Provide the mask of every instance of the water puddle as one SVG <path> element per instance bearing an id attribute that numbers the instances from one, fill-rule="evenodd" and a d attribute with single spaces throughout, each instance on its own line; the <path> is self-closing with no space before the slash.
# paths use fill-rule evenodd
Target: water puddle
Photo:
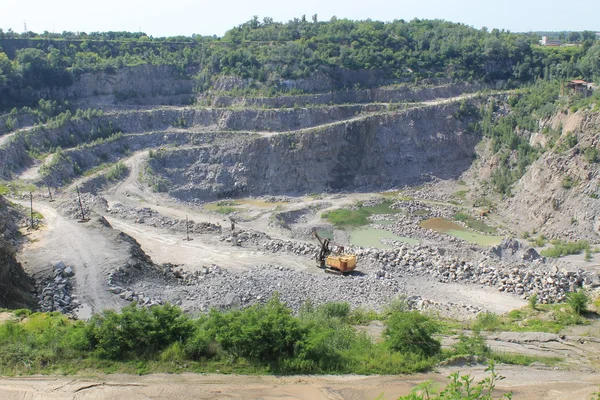
<path id="1" fill-rule="evenodd" d="M 382 243 L 380 239 L 385 238 L 390 239 L 409 244 L 419 244 L 418 240 L 407 237 L 398 236 L 389 231 L 368 227 L 362 227 L 349 231 L 350 235 L 349 241 L 353 245 L 365 247 L 370 247 L 384 249 L 389 249 L 393 247 Z"/>
<path id="2" fill-rule="evenodd" d="M 333 230 L 328 230 L 325 229 L 321 230 L 317 230 L 317 233 L 320 237 L 325 238 L 332 240 L 334 239 L 334 234 Z"/>
<path id="3" fill-rule="evenodd" d="M 379 220 L 375 221 L 372 221 L 373 224 L 383 225 L 387 226 L 390 225 L 395 225 L 393 224 L 397 221 L 389 220 Z"/>
<path id="4" fill-rule="evenodd" d="M 468 229 L 451 221 L 441 218 L 431 218 L 420 223 L 421 227 L 452 236 L 482 246 L 490 246 L 499 244 L 505 238 L 502 236 L 485 235 Z"/>

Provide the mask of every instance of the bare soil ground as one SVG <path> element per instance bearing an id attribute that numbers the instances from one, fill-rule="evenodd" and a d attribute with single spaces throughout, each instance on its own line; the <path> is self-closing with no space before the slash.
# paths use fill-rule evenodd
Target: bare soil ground
<path id="1" fill-rule="evenodd" d="M 484 378 L 483 366 L 468 367 L 447 367 L 431 373 L 406 376 L 311 376 L 238 376 L 185 374 L 177 375 L 154 374 L 140 377 L 127 375 L 104 375 L 87 378 L 43 377 L 0 378 L 0 397 L 7 400 L 36 399 L 176 399 L 281 399 L 332 400 L 344 399 L 355 400 L 372 400 L 383 394 L 385 399 L 393 399 L 409 393 L 414 386 L 429 379 L 444 385 L 447 381 L 446 377 L 457 370 L 463 374 L 470 373 L 478 380 Z M 576 372 L 554 370 L 546 368 L 535 368 L 513 367 L 501 365 L 496 370 L 507 379 L 497 382 L 498 394 L 512 391 L 515 399 L 536 400 L 582 399 L 589 400 L 600 384 L 600 377 L 595 375 L 583 375 Z"/>

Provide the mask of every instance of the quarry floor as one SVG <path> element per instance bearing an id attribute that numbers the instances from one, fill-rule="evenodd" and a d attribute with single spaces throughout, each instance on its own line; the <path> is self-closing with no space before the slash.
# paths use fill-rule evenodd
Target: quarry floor
<path id="1" fill-rule="evenodd" d="M 485 366 L 445 367 L 431 373 L 406 376 L 290 376 L 281 377 L 269 376 L 203 375 L 191 374 L 171 375 L 155 374 L 143 376 L 117 375 L 108 375 L 85 377 L 34 377 L 0 378 L 0 394 L 5 400 L 30 399 L 152 399 L 287 399 L 326 400 L 338 399 L 371 400 L 381 395 L 383 399 L 394 399 L 399 396 L 409 394 L 412 388 L 421 382 L 429 380 L 442 384 L 446 383 L 448 374 L 459 371 L 463 374 L 471 374 L 477 382 L 487 376 L 483 371 Z M 496 367 L 497 372 L 507 378 L 497 382 L 497 395 L 512 392 L 515 399 L 538 400 L 589 400 L 600 384 L 600 376 L 567 371 L 507 366 Z"/>

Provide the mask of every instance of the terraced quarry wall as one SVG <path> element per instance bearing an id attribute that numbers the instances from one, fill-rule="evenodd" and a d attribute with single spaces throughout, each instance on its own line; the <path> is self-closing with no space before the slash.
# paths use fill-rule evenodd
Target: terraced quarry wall
<path id="1" fill-rule="evenodd" d="M 229 141 L 219 146 L 204 145 L 192 148 L 167 149 L 159 160 L 151 160 L 151 168 L 169 181 L 170 195 L 183 200 L 206 199 L 252 195 L 333 191 L 352 189 L 378 189 L 424 181 L 434 176 L 446 179 L 457 177 L 471 165 L 475 146 L 479 140 L 479 135 L 467 132 L 468 120 L 455 119 L 456 105 L 441 105 L 394 113 L 379 114 L 304 130 L 289 134 Z"/>

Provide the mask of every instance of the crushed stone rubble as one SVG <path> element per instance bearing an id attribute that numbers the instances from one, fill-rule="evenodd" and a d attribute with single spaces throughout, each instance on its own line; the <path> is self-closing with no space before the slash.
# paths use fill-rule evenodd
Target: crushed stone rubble
<path id="1" fill-rule="evenodd" d="M 443 256 L 435 249 L 428 246 L 412 246 L 405 245 L 389 250 L 366 248 L 350 248 L 360 259 L 360 272 L 344 276 L 334 276 L 268 264 L 255 266 L 241 273 L 229 271 L 216 265 L 206 266 L 192 272 L 171 264 L 161 266 L 161 273 L 154 281 L 145 274 L 143 280 L 127 279 L 127 272 L 118 268 L 108 275 L 109 291 L 127 301 L 135 301 L 145 306 L 169 302 L 179 305 L 192 312 L 202 312 L 214 307 L 219 308 L 242 307 L 267 300 L 276 292 L 292 309 L 297 310 L 308 298 L 317 304 L 334 301 L 347 301 L 354 307 L 362 307 L 379 310 L 395 298 L 405 294 L 406 285 L 418 277 L 432 278 L 443 283 L 460 283 L 491 287 L 501 292 L 511 293 L 525 299 L 537 292 L 540 303 L 552 303 L 564 300 L 567 292 L 585 286 L 593 288 L 600 286 L 600 281 L 595 274 L 559 269 L 558 265 L 549 265 L 539 256 L 527 266 L 523 264 L 499 265 L 496 254 L 502 251 L 509 252 L 519 250 L 512 255 L 523 260 L 524 255 L 531 254 L 529 249 L 520 248 L 511 241 L 507 241 L 484 253 L 480 262 L 465 261 L 453 256 Z M 484 309 L 464 302 L 449 301 L 439 302 L 419 296 L 410 296 L 408 302 L 411 308 L 426 311 L 433 311 L 457 318 L 470 318 Z M 270 240 L 262 244 L 262 250 L 272 253 L 282 252 L 312 258 L 318 249 L 317 245 L 289 240 Z"/>
<path id="2" fill-rule="evenodd" d="M 106 212 L 112 216 L 127 220 L 132 220 L 138 224 L 143 224 L 159 228 L 166 228 L 172 231 L 179 232 L 186 232 L 186 220 L 168 217 L 163 215 L 152 209 L 147 207 L 132 207 L 126 206 L 120 203 L 115 203 L 110 208 L 106 207 Z M 189 233 L 203 234 L 208 233 L 213 234 L 221 232 L 222 228 L 219 224 L 214 224 L 206 222 L 196 222 L 192 220 L 187 221 Z"/>
<path id="3" fill-rule="evenodd" d="M 63 261 L 53 263 L 52 268 L 53 276 L 41 282 L 37 286 L 37 295 L 39 302 L 40 311 L 47 312 L 57 311 L 66 314 L 73 314 L 80 304 L 75 295 L 71 293 L 73 286 L 73 281 L 75 274 L 73 268 L 66 265 Z"/>

